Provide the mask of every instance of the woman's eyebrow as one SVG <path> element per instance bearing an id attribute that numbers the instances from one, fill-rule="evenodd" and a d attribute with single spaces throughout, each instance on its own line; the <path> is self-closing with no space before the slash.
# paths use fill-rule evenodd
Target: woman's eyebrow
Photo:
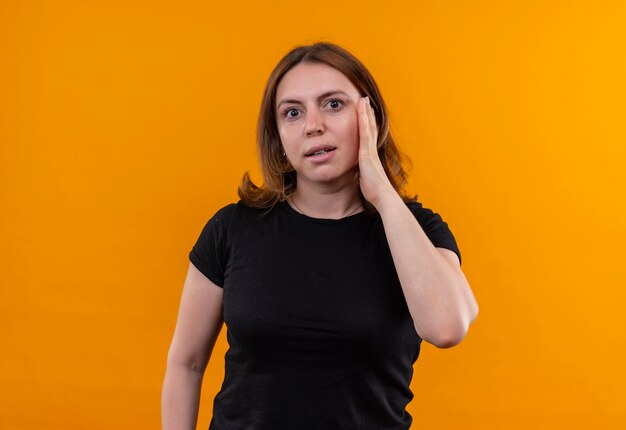
<path id="1" fill-rule="evenodd" d="M 318 101 L 326 97 L 337 94 L 342 94 L 349 97 L 348 94 L 343 91 L 339 90 L 331 90 L 322 94 L 317 97 Z M 300 100 L 294 99 L 284 99 L 278 103 L 277 107 L 285 103 L 300 103 Z"/>

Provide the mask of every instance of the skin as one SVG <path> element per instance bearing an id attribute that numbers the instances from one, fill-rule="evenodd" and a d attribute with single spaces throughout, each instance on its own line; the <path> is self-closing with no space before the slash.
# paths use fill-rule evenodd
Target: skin
<path id="1" fill-rule="evenodd" d="M 298 187 L 290 202 L 297 201 L 297 206 L 308 215 L 323 218 L 340 218 L 358 206 L 358 197 L 356 181 L 359 165 L 359 129 L 358 110 L 360 94 L 356 87 L 340 72 L 326 65 L 301 63 L 285 74 L 277 88 L 277 126 L 283 147 L 287 157 L 298 174 Z M 313 163 L 304 156 L 308 149 L 321 144 L 330 144 L 337 148 L 332 159 L 325 163 L 319 164 Z M 339 90 L 345 93 L 332 95 L 318 101 L 318 96 L 332 90 Z M 281 101 L 294 99 L 300 102 L 281 104 Z"/>

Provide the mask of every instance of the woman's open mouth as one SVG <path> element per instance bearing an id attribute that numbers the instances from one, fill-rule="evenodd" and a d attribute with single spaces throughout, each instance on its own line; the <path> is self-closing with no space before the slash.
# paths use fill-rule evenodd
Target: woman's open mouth
<path id="1" fill-rule="evenodd" d="M 321 155 L 334 151 L 336 148 L 332 146 L 328 145 L 320 145 L 322 146 L 317 146 L 310 149 L 309 150 L 305 155 L 307 157 L 312 157 Z"/>
<path id="2" fill-rule="evenodd" d="M 324 145 L 318 146 L 309 149 L 305 155 L 306 158 L 312 162 L 319 163 L 324 162 L 330 159 L 334 156 L 335 147 L 328 145 Z"/>

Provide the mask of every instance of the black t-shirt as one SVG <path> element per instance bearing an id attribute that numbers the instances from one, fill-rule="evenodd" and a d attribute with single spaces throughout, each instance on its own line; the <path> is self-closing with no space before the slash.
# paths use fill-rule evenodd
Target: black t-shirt
<path id="1" fill-rule="evenodd" d="M 220 392 L 216 395 L 210 430 L 254 430 L 409 429 L 413 418 L 404 408 L 414 396 L 409 387 L 422 340 L 415 330 L 392 259 L 380 216 L 361 212 L 338 220 L 311 218 L 296 211 L 286 202 L 279 203 L 269 212 L 249 207 L 241 202 L 223 207 L 207 223 L 188 256 L 195 267 L 214 283 L 224 289 L 223 317 L 226 325 L 229 348 L 225 356 L 225 377 Z M 461 258 L 454 236 L 438 214 L 416 202 L 407 204 L 434 246 L 451 249 Z"/>

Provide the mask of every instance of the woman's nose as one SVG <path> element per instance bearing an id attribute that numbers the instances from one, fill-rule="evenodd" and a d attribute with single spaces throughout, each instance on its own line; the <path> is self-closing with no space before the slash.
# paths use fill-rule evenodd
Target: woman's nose
<path id="1" fill-rule="evenodd" d="M 307 113 L 305 124 L 305 132 L 307 136 L 315 135 L 320 134 L 324 132 L 323 117 L 317 109 L 309 109 Z"/>

